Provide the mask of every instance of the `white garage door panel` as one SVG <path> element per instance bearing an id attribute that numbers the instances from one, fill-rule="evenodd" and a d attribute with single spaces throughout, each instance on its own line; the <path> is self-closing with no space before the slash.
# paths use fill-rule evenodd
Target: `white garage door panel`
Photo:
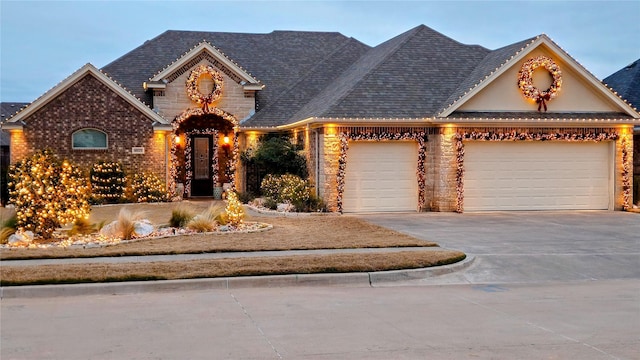
<path id="1" fill-rule="evenodd" d="M 353 142 L 349 144 L 345 174 L 345 184 L 343 198 L 343 212 L 349 212 L 410 211 L 417 210 L 417 180 L 416 176 L 417 160 L 417 143 L 409 141 L 390 141 L 388 142 Z"/>
<path id="2" fill-rule="evenodd" d="M 565 209 L 609 209 L 611 188 L 609 176 L 611 163 L 610 144 L 603 142 L 465 142 L 464 209 L 468 211 L 489 210 L 542 210 Z"/>

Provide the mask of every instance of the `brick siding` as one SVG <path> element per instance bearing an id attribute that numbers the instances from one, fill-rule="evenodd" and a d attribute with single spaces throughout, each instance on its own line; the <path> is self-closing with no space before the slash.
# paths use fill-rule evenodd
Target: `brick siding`
<path id="1" fill-rule="evenodd" d="M 152 120 L 93 76 L 89 74 L 81 79 L 36 112 L 24 120 L 25 124 L 23 132 L 12 132 L 11 162 L 15 163 L 39 150 L 49 148 L 62 158 L 66 159 L 88 171 L 93 164 L 99 161 L 110 161 L 122 163 L 127 173 L 146 172 L 154 173 L 165 182 L 166 171 L 165 148 L 165 135 L 161 133 L 154 134 Z M 93 128 L 106 133 L 108 138 L 108 150 L 81 150 L 72 148 L 72 133 L 82 128 Z M 132 147 L 145 147 L 145 154 L 132 154 Z"/>

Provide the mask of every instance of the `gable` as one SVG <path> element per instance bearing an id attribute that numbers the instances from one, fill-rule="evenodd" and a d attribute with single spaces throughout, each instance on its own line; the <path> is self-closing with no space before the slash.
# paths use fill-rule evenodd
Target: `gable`
<path id="1" fill-rule="evenodd" d="M 5 129 L 22 128 L 24 121 L 53 101 L 64 95 L 71 90 L 77 91 L 78 84 L 85 83 L 87 79 L 92 79 L 91 81 L 93 88 L 104 86 L 104 88 L 109 90 L 117 97 L 141 113 L 153 123 L 156 129 L 164 129 L 170 125 L 166 120 L 149 108 L 138 99 L 92 65 L 86 64 L 64 80 L 23 109 L 1 126 Z M 91 87 L 84 91 L 92 96 Z M 99 108 L 95 106 L 87 106 L 90 108 L 94 108 L 99 112 Z M 98 96 L 100 92 L 105 92 L 101 90 L 94 95 Z M 83 104 L 92 104 L 92 102 L 88 101 Z"/>
<path id="2" fill-rule="evenodd" d="M 144 84 L 145 88 L 149 84 L 158 85 L 154 88 L 160 88 L 164 84 L 172 82 L 189 69 L 193 68 L 197 64 L 206 61 L 223 73 L 230 79 L 235 82 L 241 84 L 248 90 L 261 90 L 263 86 L 259 81 L 231 59 L 226 56 L 220 51 L 212 45 L 206 42 L 202 42 L 173 63 L 148 80 L 150 82 Z"/>
<path id="3" fill-rule="evenodd" d="M 610 112 L 626 112 L 613 98 L 605 93 L 599 83 L 595 83 L 587 78 L 591 74 L 586 74 L 571 61 L 567 61 L 566 57 L 560 55 L 544 44 L 542 44 L 514 62 L 496 78 L 466 101 L 456 110 L 463 112 L 537 112 L 537 105 L 535 101 L 525 97 L 518 87 L 518 74 L 523 64 L 529 59 L 540 56 L 544 56 L 553 60 L 560 67 L 562 83 L 561 88 L 556 98 L 547 101 L 548 111 L 556 113 L 587 113 Z M 551 77 L 546 69 L 539 67 L 533 72 L 533 84 L 546 90 L 551 83 Z"/>

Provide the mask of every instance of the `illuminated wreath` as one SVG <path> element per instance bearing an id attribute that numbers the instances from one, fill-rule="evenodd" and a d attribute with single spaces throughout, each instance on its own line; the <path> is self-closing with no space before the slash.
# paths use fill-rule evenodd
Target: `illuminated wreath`
<path id="1" fill-rule="evenodd" d="M 193 101 L 199 104 L 203 104 L 206 106 L 216 100 L 221 96 L 223 83 L 223 76 L 211 66 L 201 65 L 192 71 L 186 82 L 187 92 L 188 97 Z M 214 83 L 213 90 L 208 94 L 203 94 L 199 91 L 200 79 L 204 75 L 210 75 Z"/>
<path id="2" fill-rule="evenodd" d="M 525 97 L 534 100 L 538 103 L 538 111 L 540 111 L 542 106 L 546 112 L 547 110 L 546 100 L 547 101 L 556 97 L 561 88 L 562 82 L 562 76 L 559 66 L 550 58 L 543 56 L 528 59 L 522 66 L 518 74 L 518 86 Z M 543 91 L 533 86 L 532 81 L 533 71 L 537 68 L 542 66 L 549 72 L 553 79 L 551 86 L 547 90 Z"/>

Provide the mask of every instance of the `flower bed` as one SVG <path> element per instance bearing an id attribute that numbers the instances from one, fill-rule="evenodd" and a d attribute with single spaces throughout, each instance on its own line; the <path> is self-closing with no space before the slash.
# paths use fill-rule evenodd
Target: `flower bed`
<path id="1" fill-rule="evenodd" d="M 159 227 L 149 234 L 145 236 L 134 236 L 129 240 L 105 236 L 99 233 L 87 235 L 78 235 L 70 237 L 64 235 L 60 233 L 54 234 L 52 239 L 46 240 L 29 240 L 17 241 L 2 245 L 0 247 L 5 249 L 18 248 L 40 249 L 53 248 L 57 247 L 62 248 L 88 248 L 109 246 L 127 243 L 136 241 L 171 237 L 198 234 L 205 234 L 218 235 L 240 233 L 251 233 L 269 230 L 273 228 L 271 224 L 256 222 L 245 222 L 237 226 L 227 225 L 218 226 L 214 231 L 208 232 L 198 232 L 187 228 Z"/>

